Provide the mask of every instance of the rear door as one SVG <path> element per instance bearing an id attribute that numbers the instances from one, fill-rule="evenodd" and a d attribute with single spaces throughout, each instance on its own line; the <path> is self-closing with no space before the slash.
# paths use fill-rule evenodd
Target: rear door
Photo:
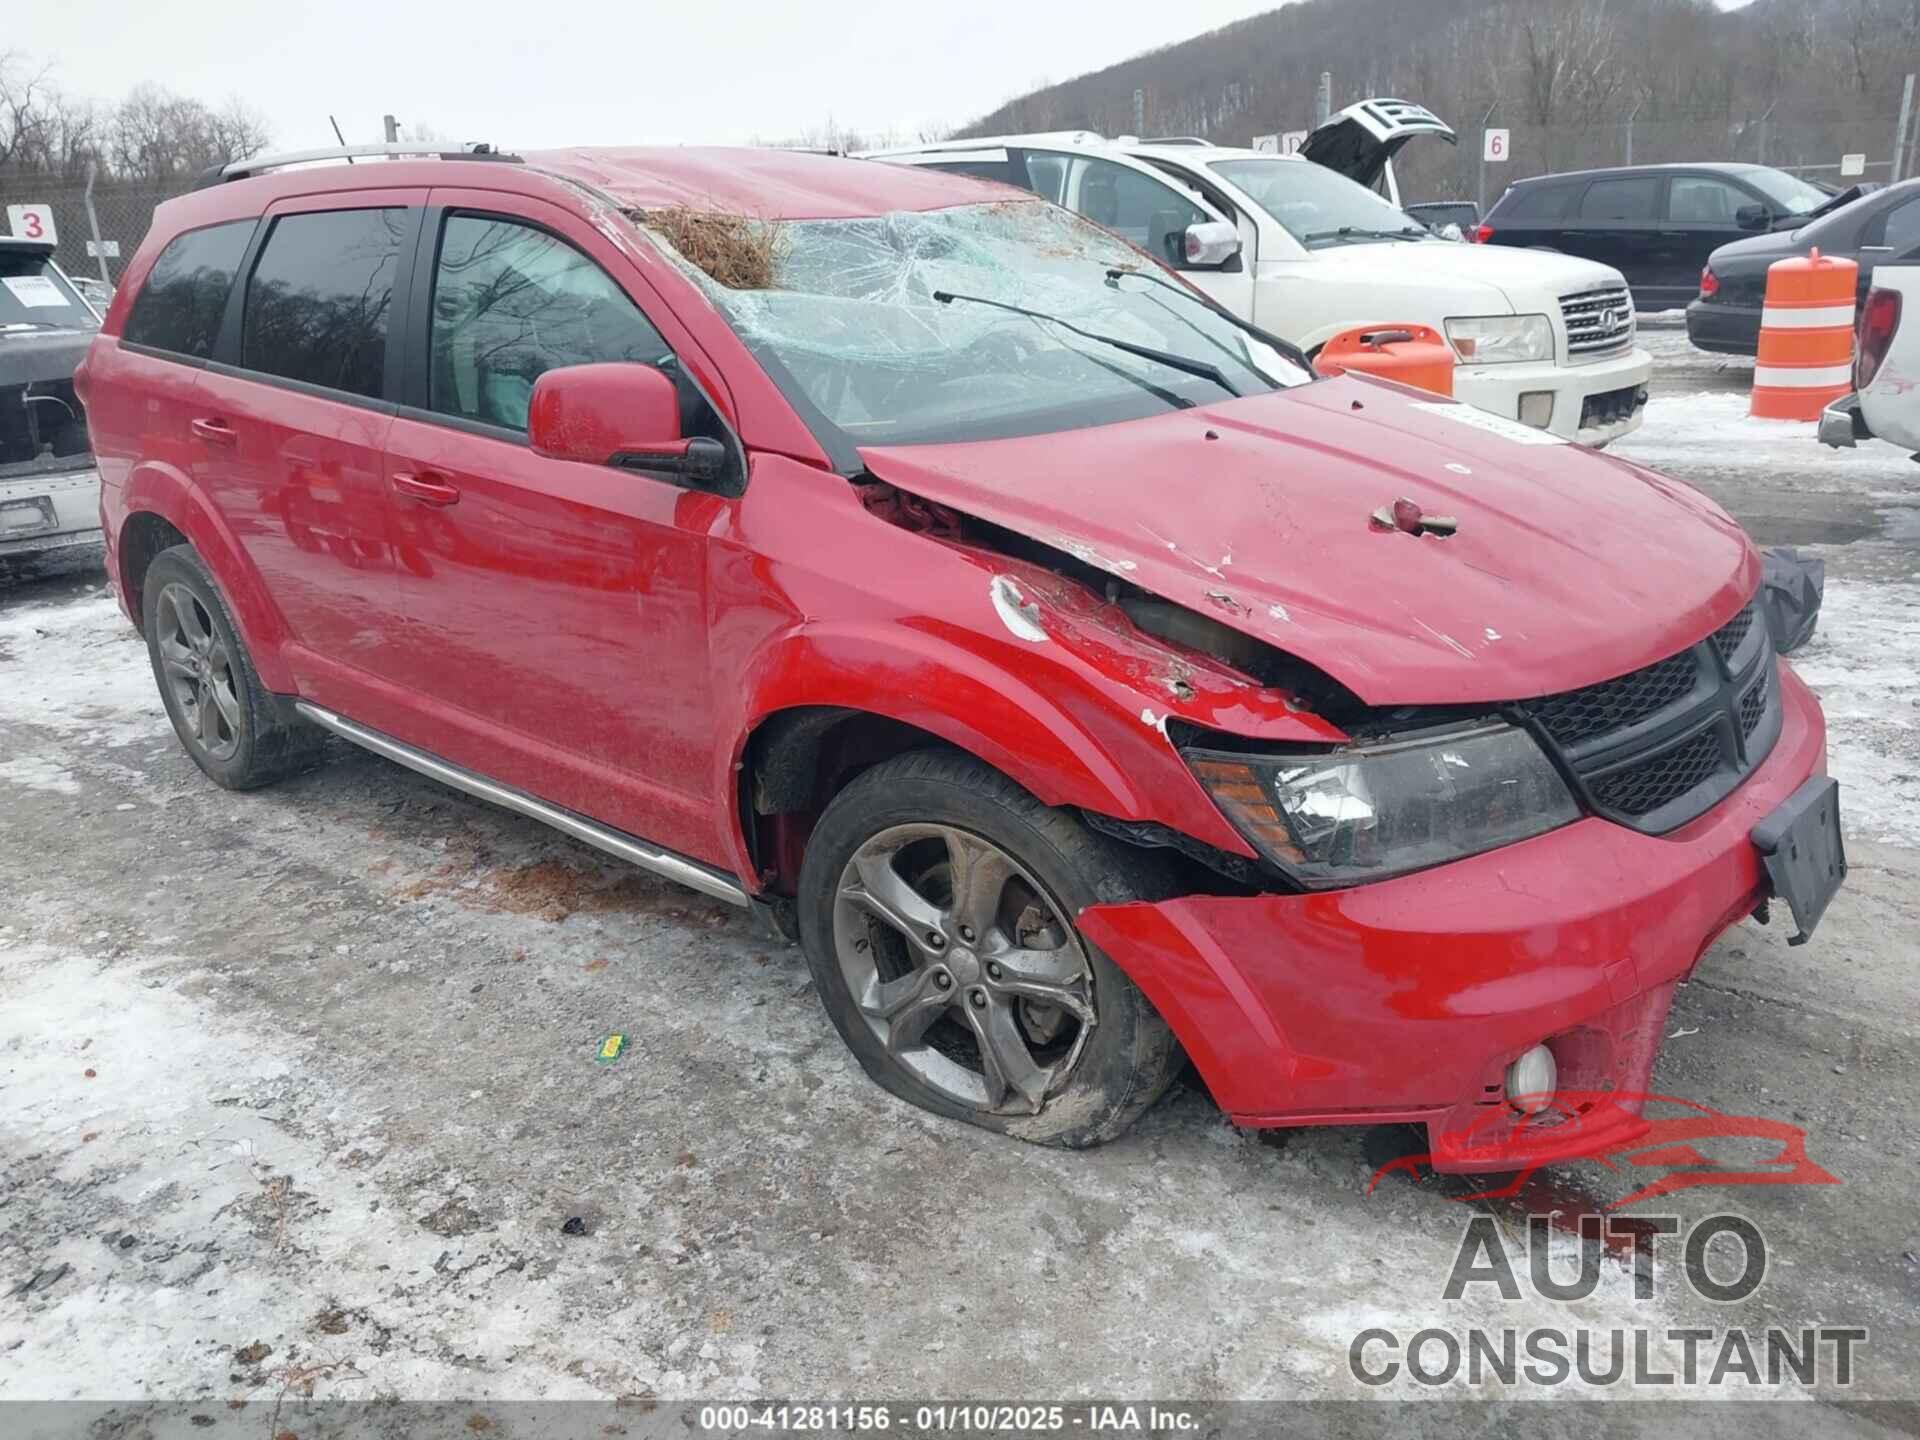
<path id="1" fill-rule="evenodd" d="M 1722 176 L 1703 173 L 1672 175 L 1668 181 L 1660 239 L 1649 260 L 1648 291 L 1658 290 L 1661 307 L 1683 304 L 1697 292 L 1700 272 L 1716 247 L 1755 232 L 1741 229 L 1736 218 L 1742 206 L 1768 205 L 1763 196 Z"/>
<path id="2" fill-rule="evenodd" d="M 305 693 L 322 705 L 354 714 L 375 681 L 400 679 L 391 613 L 392 557 L 382 476 L 383 451 L 395 408 L 387 393 L 396 370 L 400 334 L 394 312 L 412 255 L 425 191 L 396 189 L 301 197 L 275 203 L 256 234 L 225 318 L 215 360 L 205 370 L 190 426 L 199 450 L 194 478 L 220 511 L 263 581 L 288 630 L 287 660 Z"/>
<path id="3" fill-rule="evenodd" d="M 1618 268 L 1626 276 L 1638 308 L 1662 308 L 1658 301 L 1664 179 L 1657 174 L 1642 174 L 1600 178 L 1589 183 L 1559 234 L 1560 243 L 1554 248 Z"/>
<path id="4" fill-rule="evenodd" d="M 580 363 L 624 363 L 665 368 L 682 387 L 682 432 L 733 440 L 677 359 L 692 342 L 649 291 L 654 321 L 626 288 L 643 286 L 627 260 L 588 223 L 543 201 L 495 192 L 435 189 L 416 265 L 404 403 L 385 446 L 385 481 L 397 548 L 393 604 L 409 684 L 369 722 L 446 759 L 704 861 L 725 863 L 727 818 L 712 807 L 713 693 L 707 636 L 709 539 L 737 501 L 657 475 L 540 457 L 526 443 L 532 384 L 547 370 Z"/>

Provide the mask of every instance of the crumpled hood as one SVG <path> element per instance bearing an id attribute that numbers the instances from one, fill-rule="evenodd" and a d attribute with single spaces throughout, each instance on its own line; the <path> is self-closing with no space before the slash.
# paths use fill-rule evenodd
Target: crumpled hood
<path id="1" fill-rule="evenodd" d="M 896 487 L 1055 547 L 1163 597 L 1253 635 L 1329 673 L 1371 705 L 1499 702 L 1555 693 L 1619 675 L 1692 645 L 1732 616 L 1758 586 L 1759 558 L 1740 526 L 1704 496 L 1648 470 L 1433 396 L 1354 376 L 1121 424 L 1010 440 L 861 449 L 870 473 Z M 1369 516 L 1401 497 L 1459 524 L 1448 538 L 1376 528 Z"/>

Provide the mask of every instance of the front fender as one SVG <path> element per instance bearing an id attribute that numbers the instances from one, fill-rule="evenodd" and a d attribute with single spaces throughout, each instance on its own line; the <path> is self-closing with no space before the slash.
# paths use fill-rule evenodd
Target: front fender
<path id="1" fill-rule="evenodd" d="M 140 513 L 152 513 L 178 529 L 195 548 L 220 585 L 262 684 L 270 691 L 284 694 L 296 691 L 295 679 L 282 657 L 282 648 L 289 634 L 285 621 L 227 519 L 194 487 L 188 476 L 173 464 L 149 460 L 133 466 L 126 485 L 120 526 L 115 538 L 115 572 L 125 578 L 121 554 L 128 521 Z M 139 607 L 140 596 L 127 594 L 129 610 Z"/>

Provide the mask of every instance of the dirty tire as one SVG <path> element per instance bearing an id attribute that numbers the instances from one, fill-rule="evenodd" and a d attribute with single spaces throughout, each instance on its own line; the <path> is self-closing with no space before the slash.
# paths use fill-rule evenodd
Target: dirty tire
<path id="1" fill-rule="evenodd" d="M 830 1018 L 871 1078 L 897 1096 L 928 1110 L 1036 1143 L 1072 1148 L 1095 1146 L 1117 1137 L 1163 1094 L 1185 1060 L 1168 1025 L 1126 975 L 1076 930 L 1067 939 L 1084 956 L 1093 1016 L 1071 1063 L 1032 1113 L 999 1113 L 988 1103 L 967 1103 L 933 1084 L 886 1045 L 856 999 L 837 946 L 836 915 L 843 877 L 866 846 L 902 829 L 937 828 L 987 842 L 1023 870 L 1020 895 L 1031 894 L 1030 878 L 1044 893 L 1038 898 L 1069 922 L 1087 905 L 1162 897 L 1168 892 L 1167 874 L 1154 858 L 1094 833 L 1069 811 L 1048 807 L 998 772 L 972 758 L 950 750 L 924 750 L 890 759 L 865 771 L 833 799 L 808 841 L 799 882 L 798 907 L 803 951 Z"/>
<path id="2" fill-rule="evenodd" d="M 323 741 L 321 732 L 292 715 L 261 683 L 219 587 L 191 545 L 177 545 L 155 556 L 145 577 L 141 608 L 150 660 L 168 715 L 187 753 L 205 774 L 225 788 L 242 791 L 268 785 L 312 765 Z M 194 622 L 205 626 L 211 652 L 216 658 L 226 697 L 237 706 L 233 715 L 220 718 L 220 742 L 211 746 L 202 742 L 163 653 L 163 613 L 172 613 L 184 591 L 200 603 Z"/>

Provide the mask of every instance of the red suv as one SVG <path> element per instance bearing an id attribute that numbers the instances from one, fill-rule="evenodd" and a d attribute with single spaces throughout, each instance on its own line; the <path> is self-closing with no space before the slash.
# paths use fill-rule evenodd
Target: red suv
<path id="1" fill-rule="evenodd" d="M 111 573 L 188 753 L 220 785 L 258 787 L 306 761 L 326 731 L 772 920 L 800 940 L 833 1024 L 878 1083 L 925 1108 L 1035 1141 L 1084 1146 L 1119 1134 L 1191 1058 L 1218 1104 L 1242 1126 L 1421 1121 L 1441 1167 L 1507 1169 L 1616 1146 L 1645 1122 L 1606 1096 L 1644 1093 L 1673 988 L 1725 926 L 1781 896 L 1809 929 L 1844 867 L 1818 705 L 1772 651 L 1754 602 L 1761 566 L 1743 531 L 1708 500 L 1655 474 L 1452 402 L 1358 375 L 1316 380 L 1289 346 L 1235 319 L 1111 234 L 1037 198 L 929 171 L 791 152 L 664 149 L 242 166 L 160 210 L 79 376 L 101 471 Z"/>

